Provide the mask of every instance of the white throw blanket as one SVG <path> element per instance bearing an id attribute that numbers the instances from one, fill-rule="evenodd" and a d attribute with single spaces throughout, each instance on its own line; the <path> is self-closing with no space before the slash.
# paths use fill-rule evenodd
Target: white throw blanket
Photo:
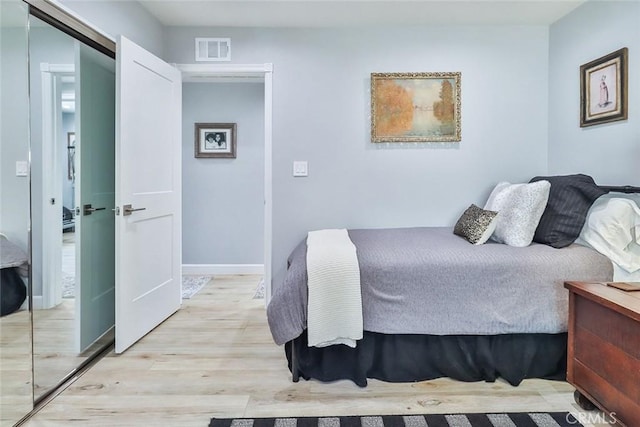
<path id="1" fill-rule="evenodd" d="M 362 301 L 360 283 L 360 272 L 355 246 L 351 241 L 345 229 L 310 231 L 307 238 L 308 305 L 307 329 L 308 333 L 308 346 L 324 347 L 335 344 L 344 344 L 352 347 L 356 347 L 356 341 L 363 338 Z"/>

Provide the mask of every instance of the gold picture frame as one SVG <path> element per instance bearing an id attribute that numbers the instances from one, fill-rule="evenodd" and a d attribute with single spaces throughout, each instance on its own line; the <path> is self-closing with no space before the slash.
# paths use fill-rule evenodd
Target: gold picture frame
<path id="1" fill-rule="evenodd" d="M 628 87 L 628 49 L 625 47 L 616 51 L 585 64 L 580 67 L 580 126 L 584 127 L 628 119 L 628 101 L 627 97 Z"/>
<path id="2" fill-rule="evenodd" d="M 371 73 L 371 143 L 389 142 L 457 142 L 461 140 L 461 72 L 422 72 L 420 73 Z"/>

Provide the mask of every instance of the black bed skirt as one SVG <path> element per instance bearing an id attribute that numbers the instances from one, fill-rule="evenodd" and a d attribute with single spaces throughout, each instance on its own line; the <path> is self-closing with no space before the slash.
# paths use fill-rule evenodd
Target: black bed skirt
<path id="1" fill-rule="evenodd" d="M 390 382 L 411 382 L 446 377 L 462 381 L 495 381 L 499 376 L 516 387 L 524 378 L 536 378 L 564 380 L 566 376 L 567 334 L 530 334 L 437 336 L 433 335 L 391 335 L 364 331 L 363 339 L 359 340 L 356 349 L 343 345 L 337 345 L 321 348 L 307 346 L 307 335 L 305 330 L 298 338 L 285 344 L 285 353 L 295 382 L 297 375 L 307 380 L 313 378 L 322 381 L 331 381 L 347 379 L 362 387 L 367 386 L 367 377 Z M 292 347 L 295 353 L 296 373 L 292 368 Z"/>

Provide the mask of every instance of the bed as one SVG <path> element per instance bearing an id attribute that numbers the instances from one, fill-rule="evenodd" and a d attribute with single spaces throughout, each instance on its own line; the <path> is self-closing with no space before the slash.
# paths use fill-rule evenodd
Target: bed
<path id="1" fill-rule="evenodd" d="M 27 289 L 24 281 L 28 275 L 28 257 L 26 253 L 15 244 L 7 239 L 5 235 L 0 232 L 0 316 L 8 315 L 20 309 L 26 299 L 27 293 Z"/>
<path id="2" fill-rule="evenodd" d="M 363 335 L 354 348 L 344 345 L 317 347 L 307 345 L 307 241 L 301 241 L 288 258 L 286 275 L 282 284 L 275 288 L 267 310 L 269 324 L 275 343 L 283 346 L 294 381 L 313 378 L 322 381 L 348 379 L 364 387 L 369 377 L 392 382 L 420 381 L 444 376 L 463 381 L 493 381 L 500 377 L 515 386 L 526 378 L 564 379 L 566 371 L 567 293 L 562 284 L 566 280 L 595 281 L 613 281 L 613 265 L 609 258 L 590 247 L 573 243 L 560 248 L 538 243 L 517 247 L 490 241 L 481 245 L 473 245 L 453 232 L 452 227 L 419 227 L 408 228 L 348 230 L 348 236 L 356 247 L 360 273 L 362 300 Z"/>
<path id="3" fill-rule="evenodd" d="M 538 243 L 519 249 L 495 242 L 474 247 L 445 227 L 427 228 L 349 230 L 349 235 L 356 247 L 361 271 L 364 337 L 354 350 L 346 346 L 310 347 L 306 345 L 307 274 L 306 269 L 306 245 L 302 241 L 289 257 L 287 273 L 283 285 L 276 290 L 268 307 L 269 324 L 276 343 L 283 344 L 294 377 L 315 378 L 324 381 L 349 379 L 364 387 L 369 377 L 388 381 L 415 381 L 446 376 L 466 381 L 493 380 L 499 376 L 516 385 L 525 377 L 564 378 L 567 320 L 567 294 L 563 287 L 563 279 L 610 281 L 613 273 L 610 260 L 591 249 L 576 244 L 560 250 Z"/>

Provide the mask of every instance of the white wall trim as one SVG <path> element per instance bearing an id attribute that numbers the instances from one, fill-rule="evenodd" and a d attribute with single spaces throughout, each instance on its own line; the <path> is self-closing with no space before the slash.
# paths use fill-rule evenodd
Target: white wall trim
<path id="1" fill-rule="evenodd" d="M 265 303 L 265 307 L 270 303 L 272 291 L 272 262 L 273 240 L 273 168 L 273 148 L 272 144 L 273 122 L 273 65 L 269 63 L 265 65 L 264 100 L 265 104 L 264 111 L 264 141 L 265 145 L 264 160 L 265 163 L 264 168 L 265 177 L 264 182 L 264 196 L 265 200 L 264 209 L 264 261 Z"/>
<path id="2" fill-rule="evenodd" d="M 32 307 L 35 311 L 36 310 L 44 309 L 43 297 L 41 296 L 33 296 L 32 299 Z"/>
<path id="3" fill-rule="evenodd" d="M 182 274 L 187 275 L 221 275 L 244 274 L 258 274 L 262 275 L 265 272 L 263 264 L 182 264 Z"/>
<path id="4" fill-rule="evenodd" d="M 273 70 L 272 65 L 273 64 L 268 63 L 264 64 L 172 64 L 181 71 L 184 77 L 203 77 L 218 76 L 249 77 L 253 76 L 258 77 L 264 77 L 264 74 Z"/>
<path id="5" fill-rule="evenodd" d="M 75 74 L 75 64 L 60 64 L 40 63 L 40 70 L 43 72 L 55 73 L 70 74 Z"/>

